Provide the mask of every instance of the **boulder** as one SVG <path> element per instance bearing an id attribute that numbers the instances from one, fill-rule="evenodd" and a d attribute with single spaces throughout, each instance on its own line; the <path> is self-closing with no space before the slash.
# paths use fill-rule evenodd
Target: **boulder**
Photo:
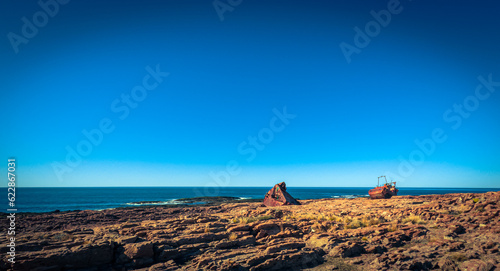
<path id="1" fill-rule="evenodd" d="M 300 205 L 300 203 L 287 192 L 286 191 L 286 186 L 285 182 L 280 182 L 282 183 L 277 184 L 270 190 L 266 193 L 263 204 L 269 207 L 275 206 L 290 205 Z"/>

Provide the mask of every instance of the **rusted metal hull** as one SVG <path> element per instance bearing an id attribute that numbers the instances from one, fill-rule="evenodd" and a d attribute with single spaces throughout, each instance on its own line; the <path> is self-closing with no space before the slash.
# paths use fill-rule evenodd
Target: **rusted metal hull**
<path id="1" fill-rule="evenodd" d="M 387 199 L 392 197 L 393 196 L 397 195 L 398 189 L 394 187 L 385 185 L 383 186 L 377 187 L 372 189 L 368 192 L 371 198 L 374 199 Z"/>
<path id="2" fill-rule="evenodd" d="M 287 192 L 286 191 L 286 184 L 283 182 L 280 183 L 275 185 L 272 189 L 267 192 L 263 202 L 265 205 L 269 207 L 287 205 L 300 205 L 300 202 L 299 202 L 295 199 Z"/>

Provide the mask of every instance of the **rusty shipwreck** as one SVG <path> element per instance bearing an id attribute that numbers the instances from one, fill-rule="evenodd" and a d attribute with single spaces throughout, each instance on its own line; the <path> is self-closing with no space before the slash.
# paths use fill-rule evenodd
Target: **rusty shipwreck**
<path id="1" fill-rule="evenodd" d="M 280 182 L 282 183 L 277 184 L 270 190 L 266 193 L 263 203 L 267 206 L 270 207 L 274 206 L 291 205 L 302 205 L 286 191 L 286 186 L 285 182 Z"/>
<path id="2" fill-rule="evenodd" d="M 387 182 L 387 180 L 386 176 L 382 176 L 378 177 L 378 182 L 377 187 L 374 188 L 368 191 L 369 194 L 372 199 L 387 199 L 393 197 L 391 196 L 396 196 L 399 190 L 396 187 L 396 182 Z M 385 183 L 382 185 L 380 185 L 380 181 L 381 177 L 385 179 Z"/>

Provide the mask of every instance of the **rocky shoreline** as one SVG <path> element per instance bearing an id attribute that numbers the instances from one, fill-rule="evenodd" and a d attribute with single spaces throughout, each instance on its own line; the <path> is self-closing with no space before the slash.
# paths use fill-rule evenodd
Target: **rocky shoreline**
<path id="1" fill-rule="evenodd" d="M 7 246 L 2 246 L 1 270 L 433 270 L 500 270 L 500 192 L 489 192 L 482 194 L 457 194 L 418 196 L 397 196 L 387 200 L 372 200 L 367 198 L 339 199 L 300 200 L 302 205 L 274 207 L 266 207 L 259 202 L 251 202 L 231 200 L 202 205 L 175 207 L 160 206 L 116 209 L 99 211 L 77 211 L 36 214 L 17 214 L 16 227 L 16 262 L 12 267 L 7 261 Z M 7 236 L 6 228 L 2 228 L 2 236 Z"/>

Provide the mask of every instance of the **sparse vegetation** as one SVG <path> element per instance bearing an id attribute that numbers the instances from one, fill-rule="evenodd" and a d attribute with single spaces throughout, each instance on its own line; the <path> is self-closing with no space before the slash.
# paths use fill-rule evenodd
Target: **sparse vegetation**
<path id="1" fill-rule="evenodd" d="M 315 222 L 315 224 L 311 227 L 311 231 L 314 232 L 326 232 L 330 227 L 319 222 Z"/>
<path id="2" fill-rule="evenodd" d="M 365 224 L 361 221 L 356 218 L 355 219 L 350 222 L 350 223 L 345 226 L 346 229 L 354 229 L 358 228 L 365 227 Z"/>
<path id="3" fill-rule="evenodd" d="M 398 224 L 396 220 L 396 223 L 392 223 L 387 229 L 389 232 L 393 232 L 398 230 Z"/>
<path id="4" fill-rule="evenodd" d="M 233 241 L 237 239 L 238 237 L 238 235 L 237 234 L 233 232 L 233 233 L 230 234 L 228 238 L 230 241 Z"/>
<path id="5" fill-rule="evenodd" d="M 479 198 L 473 198 L 473 202 L 476 203 L 480 202 L 479 201 Z"/>
<path id="6" fill-rule="evenodd" d="M 256 221 L 260 221 L 267 220 L 275 218 L 274 217 L 270 215 L 261 215 L 263 216 L 251 217 L 237 217 L 230 220 L 231 223 L 240 223 L 244 224 L 251 223 Z"/>
<path id="7" fill-rule="evenodd" d="M 412 214 L 408 217 L 403 219 L 402 223 L 405 224 L 409 222 L 411 222 L 413 224 L 425 224 L 425 221 L 420 218 L 422 217 L 415 215 Z"/>
<path id="8" fill-rule="evenodd" d="M 274 217 L 270 215 L 264 215 L 262 216 L 258 216 L 257 219 L 258 220 L 260 221 L 265 220 L 273 219 Z"/>
<path id="9" fill-rule="evenodd" d="M 381 217 L 375 218 L 367 216 L 364 216 L 361 221 L 365 226 L 370 226 L 377 225 L 381 223 L 385 222 L 385 219 Z"/>
<path id="10" fill-rule="evenodd" d="M 305 220 L 321 222 L 313 226 L 315 231 L 325 231 L 331 228 L 335 224 L 341 226 L 345 229 L 354 229 L 358 228 L 371 226 L 386 222 L 386 220 L 382 217 L 377 217 L 374 215 L 365 215 L 360 217 L 352 216 L 340 216 L 333 214 L 326 214 L 308 213 L 304 214 L 300 213 L 293 213 L 295 214 L 286 215 L 281 218 L 285 221 L 294 220 Z M 326 222 L 329 225 L 325 225 Z"/>
<path id="11" fill-rule="evenodd" d="M 330 221 L 332 221 L 337 222 L 342 220 L 341 218 L 333 214 L 329 216 L 326 218 Z"/>

